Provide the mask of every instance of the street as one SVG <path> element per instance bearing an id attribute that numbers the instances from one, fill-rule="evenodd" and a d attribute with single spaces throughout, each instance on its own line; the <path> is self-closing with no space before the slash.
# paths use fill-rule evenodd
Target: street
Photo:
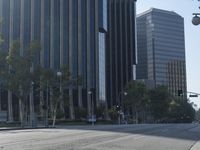
<path id="1" fill-rule="evenodd" d="M 0 131 L 0 150 L 192 150 L 198 140 L 200 140 L 200 126 L 197 124 L 165 124 L 151 125 L 145 124 L 147 125 L 108 125 L 86 126 L 75 126 L 59 127 L 55 129 L 42 129 L 24 130 L 20 130 Z"/>

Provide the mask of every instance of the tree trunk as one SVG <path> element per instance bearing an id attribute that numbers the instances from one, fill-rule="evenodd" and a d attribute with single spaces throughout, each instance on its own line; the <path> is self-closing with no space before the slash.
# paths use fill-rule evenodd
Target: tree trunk
<path id="1" fill-rule="evenodd" d="M 23 99 L 19 99 L 19 104 L 20 118 L 21 126 L 23 129 L 24 125 L 24 104 L 22 100 Z"/>
<path id="2" fill-rule="evenodd" d="M 70 119 L 73 120 L 75 119 L 74 109 L 73 100 L 73 94 L 71 88 L 69 91 L 69 109 Z"/>
<path id="3" fill-rule="evenodd" d="M 105 105 L 105 120 L 109 120 L 108 105 L 106 100 Z"/>
<path id="4" fill-rule="evenodd" d="M 82 108 L 83 107 L 82 98 L 82 87 L 80 86 L 78 86 L 78 104 L 79 108 Z"/>
<path id="5" fill-rule="evenodd" d="M 35 127 L 36 123 L 35 125 L 36 121 L 35 118 L 34 105 L 34 99 L 33 90 L 33 86 L 31 83 L 30 87 L 31 85 L 30 89 L 31 87 L 29 98 L 30 104 L 29 102 L 30 106 L 30 123 L 31 127 Z"/>
<path id="6" fill-rule="evenodd" d="M 90 90 L 89 88 L 87 91 L 87 114 L 89 116 L 93 115 L 92 114 L 92 110 L 91 105 L 92 100 L 90 95 L 88 93 Z"/>
<path id="7" fill-rule="evenodd" d="M 44 102 L 44 94 L 42 89 L 41 91 L 42 87 L 41 89 L 41 82 L 40 85 L 40 115 L 43 116 L 44 116 L 44 112 L 43 108 Z"/>
<path id="8" fill-rule="evenodd" d="M 11 91 L 8 91 L 8 122 L 13 122 L 13 110 L 12 99 L 12 95 Z"/>
<path id="9" fill-rule="evenodd" d="M 139 120 L 138 115 L 138 111 L 136 105 L 135 108 L 135 112 L 136 124 L 138 124 L 138 118 Z"/>
<path id="10" fill-rule="evenodd" d="M 57 101 L 54 107 L 52 115 L 53 114 L 52 118 L 53 120 L 53 127 L 55 127 L 56 119 L 57 115 L 57 111 L 58 103 Z"/>
<path id="11" fill-rule="evenodd" d="M 64 103 L 63 94 L 62 86 L 60 86 L 60 97 L 59 95 L 60 99 L 60 109 L 61 113 L 63 113 L 64 115 L 65 111 L 64 105 L 65 107 Z"/>
<path id="12" fill-rule="evenodd" d="M 45 112 L 45 127 L 48 127 L 48 116 L 49 102 L 49 90 L 48 85 L 47 83 L 46 92 L 46 96 L 45 109 L 46 107 Z"/>
<path id="13" fill-rule="evenodd" d="M 52 95 L 53 97 L 53 90 L 51 86 L 50 88 L 50 112 L 53 112 L 54 110 L 53 104 L 53 100 Z"/>
<path id="14" fill-rule="evenodd" d="M 56 116 L 57 113 L 57 109 L 54 109 L 53 112 L 53 122 L 52 126 L 55 127 L 56 119 L 57 114 Z"/>

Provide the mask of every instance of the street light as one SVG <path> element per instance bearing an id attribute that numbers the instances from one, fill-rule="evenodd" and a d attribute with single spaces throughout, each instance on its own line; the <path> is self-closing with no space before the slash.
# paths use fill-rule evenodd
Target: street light
<path id="1" fill-rule="evenodd" d="M 122 96 L 125 96 L 129 93 L 122 91 L 119 93 L 118 100 L 119 100 L 118 103 L 120 104 L 117 105 L 118 113 L 118 122 L 119 126 L 121 123 L 121 119 L 120 116 L 122 112 L 123 114 L 122 110 L 124 110 L 124 107 L 121 106 L 123 106 L 122 101 Z"/>
<path id="2" fill-rule="evenodd" d="M 58 71 L 57 74 L 58 77 L 61 77 L 62 76 L 62 72 L 60 71 Z"/>
<path id="3" fill-rule="evenodd" d="M 61 81 L 62 73 L 63 72 L 59 71 L 57 73 L 58 78 L 59 76 L 60 82 L 60 96 L 61 94 L 62 89 L 61 86 Z"/>
<path id="4" fill-rule="evenodd" d="M 197 15 L 200 15 L 200 13 L 193 13 L 194 17 L 193 16 L 192 21 L 193 25 L 197 26 L 198 25 L 200 24 L 200 17 Z"/>
<path id="5" fill-rule="evenodd" d="M 64 112 L 64 104 L 62 99 L 63 97 L 62 86 L 61 82 L 62 83 L 61 79 L 62 81 L 62 73 L 63 72 L 59 71 L 57 72 L 57 76 L 58 76 L 60 81 L 59 84 L 60 88 L 59 89 L 60 93 L 59 96 L 60 106 L 62 107 L 59 107 L 63 110 L 61 111 Z"/>
<path id="6" fill-rule="evenodd" d="M 94 110 L 93 97 L 93 93 L 90 89 L 90 91 L 88 91 L 89 96 L 90 94 L 91 102 L 91 120 L 93 127 L 94 125 Z"/>

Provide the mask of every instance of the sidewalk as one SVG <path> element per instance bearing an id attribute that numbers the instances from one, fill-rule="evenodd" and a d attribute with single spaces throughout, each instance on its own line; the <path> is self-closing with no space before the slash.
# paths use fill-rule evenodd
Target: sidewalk
<path id="1" fill-rule="evenodd" d="M 17 130 L 23 130 L 36 129 L 44 129 L 47 128 L 45 129 L 49 128 L 53 128 L 51 127 L 38 126 L 36 127 L 29 127 L 29 126 L 22 128 L 20 126 L 18 127 L 0 127 L 0 132 L 3 131 Z"/>
<path id="2" fill-rule="evenodd" d="M 200 150 L 200 141 L 199 141 L 195 143 L 190 150 Z"/>
<path id="3" fill-rule="evenodd" d="M 190 150 L 200 150 L 200 140 L 198 141 L 194 144 Z M 200 134 L 200 125 L 198 123 L 198 126 L 190 130 L 190 131 L 195 132 Z"/>

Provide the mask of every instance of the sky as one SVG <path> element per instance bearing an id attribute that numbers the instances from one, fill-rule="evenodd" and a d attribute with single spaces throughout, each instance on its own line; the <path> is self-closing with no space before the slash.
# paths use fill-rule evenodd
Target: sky
<path id="1" fill-rule="evenodd" d="M 199 10 L 200 2 L 197 1 L 199 0 L 137 0 L 137 14 L 141 13 L 153 7 L 153 8 L 157 8 L 176 12 L 184 18 L 185 32 L 185 38 L 186 58 L 187 79 L 187 89 L 189 92 L 193 92 L 200 93 L 200 25 L 198 26 L 194 26 L 191 22 L 193 16 L 192 13 L 200 13 L 200 8 Z M 198 108 L 200 108 L 200 96 L 197 98 L 190 98 L 190 101 L 193 102 L 198 105 Z"/>

